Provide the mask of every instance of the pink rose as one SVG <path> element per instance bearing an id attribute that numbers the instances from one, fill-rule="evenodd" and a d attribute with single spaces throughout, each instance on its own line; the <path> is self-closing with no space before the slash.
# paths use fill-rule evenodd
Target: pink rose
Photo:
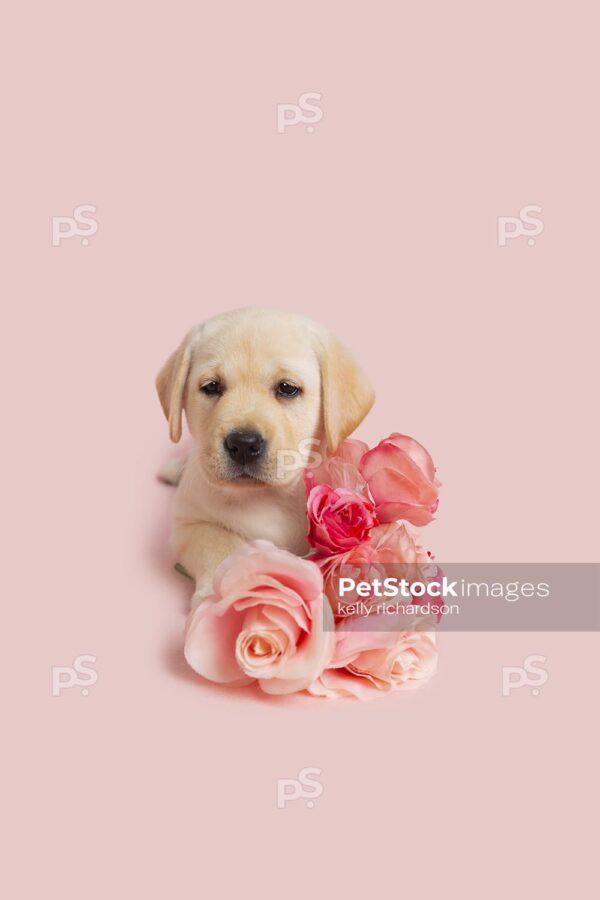
<path id="1" fill-rule="evenodd" d="M 437 669 L 437 652 L 434 633 L 424 631 L 361 631 L 365 623 L 358 619 L 349 619 L 338 625 L 336 647 L 331 664 L 309 688 L 310 694 L 328 697 L 355 697 L 366 699 L 380 692 L 416 688 L 429 680 Z M 386 622 L 386 629 L 390 624 L 389 617 L 385 616 Z"/>
<path id="2" fill-rule="evenodd" d="M 438 505 L 438 489 L 440 484 L 435 475 L 435 468 L 429 453 L 415 440 L 405 435 L 394 433 L 364 455 L 360 463 L 360 471 L 367 482 L 376 506 L 376 512 L 381 522 L 389 522 L 402 519 L 418 526 L 431 522 Z"/>
<path id="3" fill-rule="evenodd" d="M 332 487 L 346 489 L 360 494 L 370 500 L 367 485 L 359 470 L 361 459 L 368 450 L 368 445 L 356 439 L 347 439 L 341 444 L 336 453 L 325 458 L 323 462 L 318 466 L 306 469 L 305 474 L 305 481 L 307 494 L 317 485 L 326 484 Z"/>
<path id="4" fill-rule="evenodd" d="M 308 496 L 307 511 L 309 526 L 308 540 L 314 548 L 325 555 L 345 552 L 360 543 L 368 540 L 371 529 L 378 524 L 372 503 L 359 493 L 342 488 L 333 488 L 326 484 L 321 484 L 312 488 Z"/>
<path id="5" fill-rule="evenodd" d="M 389 576 L 406 578 L 408 582 L 437 580 L 438 568 L 432 561 L 430 555 L 419 546 L 405 525 L 394 522 L 373 529 L 371 533 L 371 541 L 359 544 L 347 552 L 316 560 L 321 569 L 324 579 L 324 589 L 333 610 L 337 615 L 340 600 L 337 589 L 338 581 L 343 572 L 344 577 L 351 577 L 358 581 L 372 581 L 376 578 L 382 580 Z M 361 599 L 366 602 L 366 598 L 360 598 L 347 593 L 342 601 L 346 605 L 354 603 Z"/>
<path id="6" fill-rule="evenodd" d="M 333 627 L 329 606 L 323 599 L 322 575 L 317 565 L 278 548 L 266 541 L 253 541 L 232 554 L 218 567 L 214 581 L 214 594 L 203 601 L 191 612 L 186 627 L 184 652 L 189 665 L 204 678 L 229 685 L 244 685 L 256 680 L 265 693 L 284 694 L 304 689 L 314 681 L 329 662 L 335 642 L 335 633 L 324 629 Z"/>

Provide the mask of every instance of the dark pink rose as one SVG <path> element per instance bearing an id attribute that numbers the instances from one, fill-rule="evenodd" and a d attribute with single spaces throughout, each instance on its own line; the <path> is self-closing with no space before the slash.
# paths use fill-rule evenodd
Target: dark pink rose
<path id="1" fill-rule="evenodd" d="M 325 555 L 343 553 L 368 540 L 371 529 L 378 524 L 372 503 L 358 492 L 344 488 L 333 488 L 326 484 L 318 484 L 309 491 L 307 509 L 309 525 L 308 540 L 315 549 Z"/>

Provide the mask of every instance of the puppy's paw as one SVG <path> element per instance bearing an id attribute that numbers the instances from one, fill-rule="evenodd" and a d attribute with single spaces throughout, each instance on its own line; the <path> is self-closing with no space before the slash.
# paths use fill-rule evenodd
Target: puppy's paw
<path id="1" fill-rule="evenodd" d="M 184 470 L 186 461 L 186 457 L 171 459 L 162 466 L 158 473 L 158 479 L 164 483 L 176 486 L 178 485 Z"/>
<path id="2" fill-rule="evenodd" d="M 197 583 L 196 588 L 191 600 L 191 610 L 195 609 L 201 602 L 214 593 L 212 577 L 203 579 Z"/>

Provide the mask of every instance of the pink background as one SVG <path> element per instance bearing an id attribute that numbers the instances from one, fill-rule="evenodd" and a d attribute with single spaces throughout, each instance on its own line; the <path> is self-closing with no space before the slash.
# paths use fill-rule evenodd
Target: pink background
<path id="1" fill-rule="evenodd" d="M 442 635 L 440 674 L 426 689 L 366 703 L 266 699 L 252 690 L 231 692 L 202 683 L 182 662 L 182 631 L 190 588 L 173 570 L 166 539 L 170 490 L 154 480 L 159 464 L 174 453 L 152 384 L 158 368 L 190 325 L 228 308 L 254 303 L 301 311 L 329 325 L 352 347 L 373 380 L 379 400 L 359 435 L 373 441 L 396 429 L 414 435 L 432 451 L 444 484 L 438 521 L 428 529 L 427 544 L 444 561 L 590 561 L 597 558 L 597 520 L 593 493 L 598 454 L 596 360 L 598 162 L 596 9 L 586 2 L 289 3 L 77 2 L 12 4 L 3 25 L 5 198 L 1 240 L 4 254 L 4 519 L 10 545 L 4 571 L 5 809 L 9 814 L 8 897 L 67 898 L 214 896 L 310 897 L 332 885 L 337 896 L 450 895 L 469 897 L 592 896 L 593 772 L 597 764 L 597 634 Z M 323 793 L 312 810 L 301 800 L 277 810 L 275 781 L 310 765 L 322 769 Z M 85 697 L 77 687 L 51 696 L 51 669 L 86 653 L 97 656 L 98 681 Z M 51 247 L 51 220 L 87 203 L 96 206 L 99 229 L 86 248 L 77 236 Z M 527 688 L 501 695 L 502 666 L 520 665 L 529 653 L 547 656 L 548 680 L 537 697 Z M 301 124 L 277 134 L 276 104 L 319 91 L 324 116 L 311 135 Z M 497 217 L 541 205 L 544 230 L 532 248 L 523 236 L 498 247 Z"/>

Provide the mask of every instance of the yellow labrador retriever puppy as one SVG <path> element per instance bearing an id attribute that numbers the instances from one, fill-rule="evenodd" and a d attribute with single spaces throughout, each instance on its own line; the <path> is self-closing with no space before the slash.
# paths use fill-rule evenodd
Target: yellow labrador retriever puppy
<path id="1" fill-rule="evenodd" d="M 245 541 L 263 538 L 300 555 L 308 551 L 305 492 L 302 467 L 315 450 L 322 454 L 334 450 L 358 426 L 373 404 L 374 392 L 347 350 L 327 329 L 299 315 L 269 309 L 247 308 L 224 313 L 192 329 L 161 369 L 156 382 L 161 405 L 168 420 L 171 439 L 176 442 L 181 438 L 183 410 L 196 445 L 186 460 L 169 465 L 164 478 L 178 484 L 174 510 L 172 544 L 178 559 L 197 582 L 193 605 L 211 592 L 214 571 L 223 559 Z"/>

